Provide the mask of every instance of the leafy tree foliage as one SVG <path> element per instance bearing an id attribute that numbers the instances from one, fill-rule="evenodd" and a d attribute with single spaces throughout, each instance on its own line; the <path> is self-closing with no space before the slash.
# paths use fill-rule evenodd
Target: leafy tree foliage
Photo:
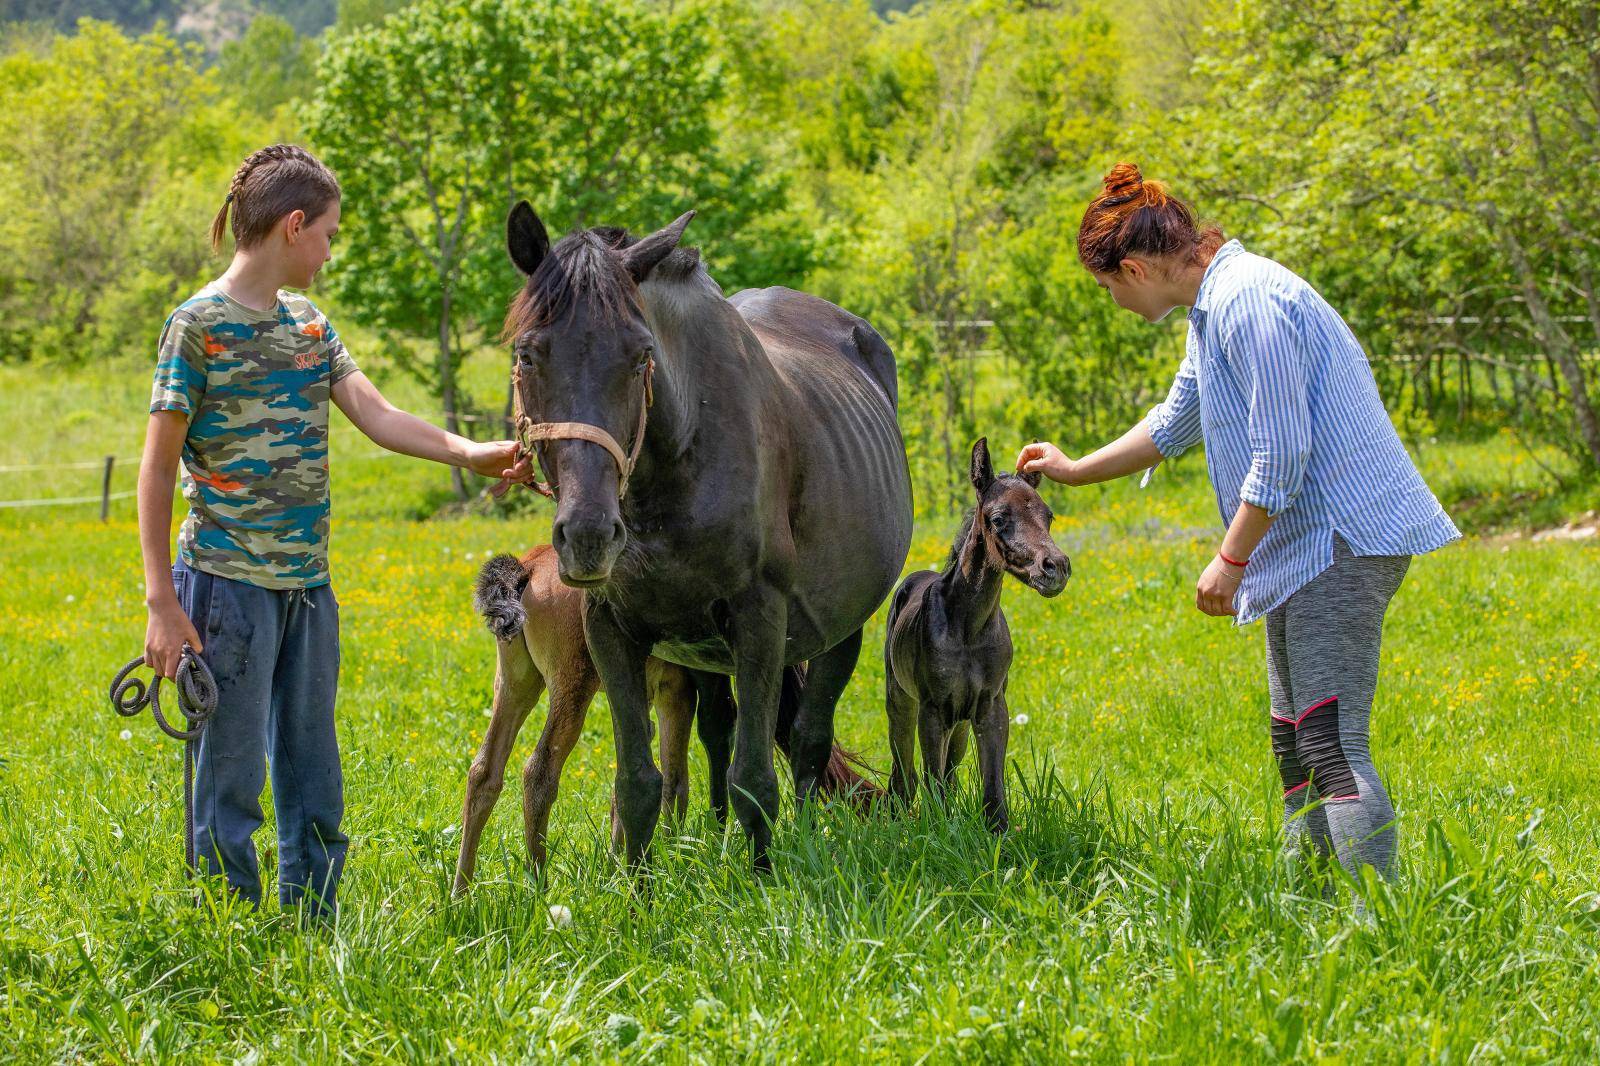
<path id="1" fill-rule="evenodd" d="M 0 233 L 0 354 L 7 359 L 53 356 L 75 358 L 150 348 L 165 308 L 197 284 L 207 265 L 204 231 L 232 169 L 262 132 L 221 106 L 214 78 L 199 69 L 197 55 L 160 31 L 132 39 L 106 23 L 83 22 L 74 36 L 57 37 L 47 49 L 18 51 L 0 60 L 0 91 L 8 105 L 0 111 L 0 192 L 8 206 L 8 223 Z"/>
<path id="2" fill-rule="evenodd" d="M 654 4 L 491 0 L 421 0 L 331 48 L 309 126 L 314 143 L 345 183 L 347 238 L 331 282 L 353 314 L 389 334 L 402 364 L 437 390 L 450 429 L 468 402 L 460 393 L 457 369 L 468 345 L 492 336 L 517 281 L 503 251 L 503 219 L 514 200 L 529 196 L 556 227 L 616 224 L 653 229 L 693 206 L 700 210 L 695 236 L 723 281 L 800 280 L 807 261 L 804 233 L 774 231 L 773 220 L 784 218 L 782 177 L 722 152 L 714 118 L 729 85 L 705 48 L 716 29 L 711 8 Z M 415 355 L 424 338 L 432 358 Z"/>

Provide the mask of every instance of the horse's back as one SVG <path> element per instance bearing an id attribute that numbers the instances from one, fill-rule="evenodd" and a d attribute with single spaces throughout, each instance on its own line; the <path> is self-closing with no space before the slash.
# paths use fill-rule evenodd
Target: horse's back
<path id="1" fill-rule="evenodd" d="M 771 354 L 780 356 L 784 352 L 837 355 L 858 368 L 881 391 L 893 411 L 898 409 L 898 392 L 895 356 L 886 341 L 867 321 L 819 297 L 780 286 L 757 289 L 745 289 L 728 298 Z"/>

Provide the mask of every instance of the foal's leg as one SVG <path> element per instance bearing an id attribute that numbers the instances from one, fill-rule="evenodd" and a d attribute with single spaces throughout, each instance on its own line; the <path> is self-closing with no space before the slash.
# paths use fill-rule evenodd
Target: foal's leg
<path id="1" fill-rule="evenodd" d="M 837 702 L 852 675 L 860 654 L 863 633 L 858 629 L 833 647 L 809 661 L 798 714 L 793 728 L 791 744 L 791 765 L 798 801 L 803 802 L 813 797 L 825 775 L 834 746 L 834 717 Z"/>
<path id="2" fill-rule="evenodd" d="M 662 662 L 655 690 L 654 702 L 660 733 L 660 751 L 663 773 L 662 800 L 669 817 L 680 822 L 688 812 L 689 787 L 688 752 L 696 706 L 695 685 L 687 670 L 681 667 Z"/>
<path id="3" fill-rule="evenodd" d="M 522 634 L 518 633 L 511 640 L 499 643 L 491 722 L 468 773 L 462 820 L 462 835 L 453 890 L 458 897 L 465 892 L 473 876 L 478 846 L 485 823 L 503 787 L 504 771 L 516 737 L 532 707 L 536 704 L 544 688 L 544 680 L 534 664 Z"/>
<path id="4" fill-rule="evenodd" d="M 728 811 L 728 775 L 736 713 L 730 680 L 727 676 L 699 671 L 691 671 L 697 692 L 696 727 L 707 758 L 710 805 L 720 825 L 726 823 Z"/>
<path id="5" fill-rule="evenodd" d="M 950 717 L 944 709 L 924 700 L 920 705 L 918 724 L 919 741 L 922 753 L 925 785 L 930 792 L 942 792 L 946 777 L 947 754 L 950 731 L 946 724 Z"/>
<path id="6" fill-rule="evenodd" d="M 557 797 L 564 765 L 579 739 L 588 710 L 599 684 L 598 677 L 584 654 L 574 653 L 567 658 L 548 680 L 550 693 L 547 718 L 539 740 L 523 771 L 523 805 L 525 841 L 530 861 L 537 868 L 542 868 L 547 860 L 546 844 L 550 812 Z"/>
<path id="7" fill-rule="evenodd" d="M 1004 833 L 1009 828 L 1009 815 L 1005 791 L 1004 773 L 1010 721 L 1005 697 L 1003 691 L 979 708 L 974 717 L 974 730 L 977 736 L 977 751 L 982 790 L 985 818 L 991 830 L 997 833 Z"/>
<path id="8" fill-rule="evenodd" d="M 885 700 L 892 757 L 890 786 L 892 794 L 903 803 L 910 804 L 915 792 L 916 732 L 919 724 L 918 704 L 916 699 L 902 688 L 894 676 L 892 664 L 886 663 L 886 696 Z"/>
<path id="9" fill-rule="evenodd" d="M 945 772 L 946 785 L 953 783 L 956 771 L 967 752 L 971 730 L 969 722 L 962 720 L 955 723 L 951 729 L 947 749 Z"/>

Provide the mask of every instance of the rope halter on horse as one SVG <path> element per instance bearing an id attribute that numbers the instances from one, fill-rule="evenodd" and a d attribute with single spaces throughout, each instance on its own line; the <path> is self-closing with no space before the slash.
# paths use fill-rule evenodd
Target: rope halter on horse
<path id="1" fill-rule="evenodd" d="M 653 358 L 647 362 L 644 372 L 644 388 L 631 449 L 627 453 L 611 434 L 599 426 L 580 422 L 534 423 L 525 412 L 522 397 L 521 362 L 513 365 L 513 404 L 517 442 L 522 453 L 532 457 L 550 480 L 533 482 L 533 487 L 547 498 L 555 499 L 559 487 L 552 467 L 547 469 L 537 448 L 537 442 L 565 439 L 577 439 L 592 442 L 604 448 L 616 463 L 619 479 L 618 499 L 625 498 L 629 480 L 642 450 L 649 408 L 653 405 L 652 377 L 655 364 Z"/>

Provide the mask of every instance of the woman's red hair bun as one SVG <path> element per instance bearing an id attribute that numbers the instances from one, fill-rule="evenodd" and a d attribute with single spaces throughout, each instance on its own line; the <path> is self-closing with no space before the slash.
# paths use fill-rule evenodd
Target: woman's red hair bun
<path id="1" fill-rule="evenodd" d="M 1125 202 L 1139 195 L 1143 191 L 1144 182 L 1139 167 L 1135 164 L 1127 162 L 1119 162 L 1103 177 L 1103 199 L 1109 200 L 1114 199 Z"/>
<path id="2" fill-rule="evenodd" d="M 1208 248 L 1213 250 L 1222 243 L 1222 233 L 1214 226 L 1199 226 L 1189 206 L 1169 194 L 1163 181 L 1146 181 L 1136 163 L 1119 162 L 1102 179 L 1103 191 L 1087 208 L 1078 234 L 1079 258 L 1092 272 L 1112 273 L 1130 254 L 1160 259 L 1180 255 L 1188 260 Z"/>

